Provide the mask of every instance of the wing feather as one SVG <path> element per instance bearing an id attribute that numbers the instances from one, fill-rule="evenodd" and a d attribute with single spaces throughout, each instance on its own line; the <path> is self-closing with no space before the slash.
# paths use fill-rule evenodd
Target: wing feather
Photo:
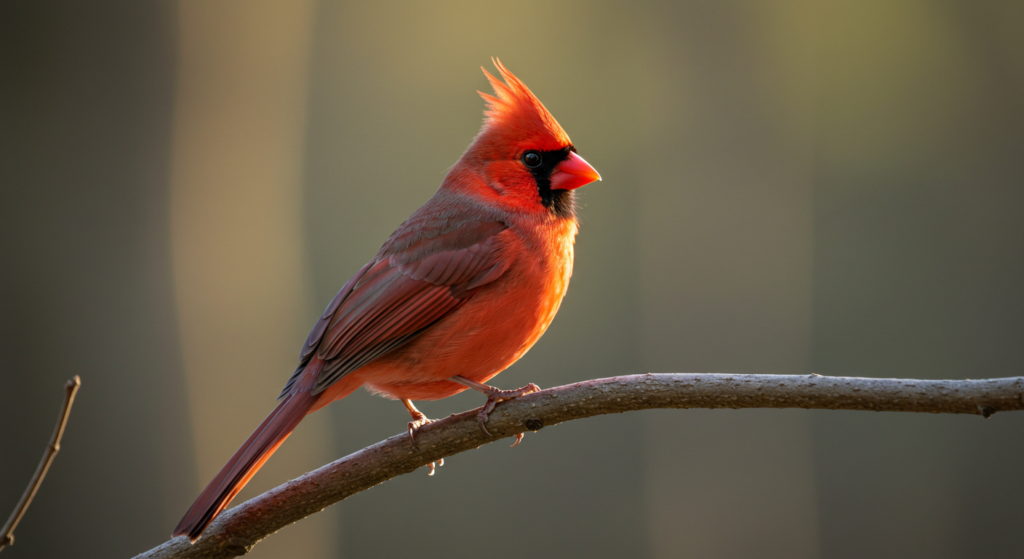
<path id="1" fill-rule="evenodd" d="M 288 394 L 311 359 L 331 321 L 341 304 L 351 293 L 355 285 L 360 281 L 373 264 L 373 260 L 362 267 L 338 292 L 328 305 L 320 318 L 315 324 L 301 350 L 299 363 L 295 370 L 278 396 L 278 401 Z"/>
<path id="2" fill-rule="evenodd" d="M 319 393 L 344 376 L 408 342 L 467 302 L 479 288 L 499 278 L 511 263 L 500 257 L 501 235 L 508 227 L 499 222 L 465 220 L 460 223 L 449 220 L 430 224 L 414 223 L 421 229 L 416 236 L 400 228 L 390 241 L 376 258 L 366 265 L 339 292 L 315 326 L 303 348 L 301 362 L 281 395 L 289 391 L 314 354 L 325 362 L 314 385 L 313 394 Z"/>

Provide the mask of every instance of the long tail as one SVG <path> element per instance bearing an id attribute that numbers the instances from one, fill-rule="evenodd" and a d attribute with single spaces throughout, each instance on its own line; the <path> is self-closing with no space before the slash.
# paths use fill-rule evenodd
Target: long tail
<path id="1" fill-rule="evenodd" d="M 307 390 L 299 390 L 286 397 L 269 415 L 238 450 L 199 496 L 174 530 L 173 536 L 188 535 L 191 541 L 195 542 L 207 527 L 222 511 L 285 440 L 311 410 L 318 399 Z"/>

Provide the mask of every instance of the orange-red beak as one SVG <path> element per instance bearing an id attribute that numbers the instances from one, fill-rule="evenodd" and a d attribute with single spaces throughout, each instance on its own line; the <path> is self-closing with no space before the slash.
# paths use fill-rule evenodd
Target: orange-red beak
<path id="1" fill-rule="evenodd" d="M 601 180 L 599 173 L 581 157 L 574 152 L 570 152 L 569 157 L 557 165 L 550 176 L 550 187 L 553 189 L 563 189 L 568 190 L 575 189 L 592 182 Z"/>

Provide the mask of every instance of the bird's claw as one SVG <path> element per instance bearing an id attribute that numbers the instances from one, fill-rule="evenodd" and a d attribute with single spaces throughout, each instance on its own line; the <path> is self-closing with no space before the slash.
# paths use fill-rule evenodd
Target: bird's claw
<path id="1" fill-rule="evenodd" d="M 417 446 L 415 435 L 422 427 L 434 421 L 428 418 L 414 406 L 411 400 L 403 398 L 402 402 L 406 407 L 412 418 L 408 425 L 408 434 L 413 445 Z M 444 462 L 442 458 L 436 461 L 433 461 L 428 465 L 429 469 L 428 475 L 433 477 L 437 466 L 443 466 Z"/>
<path id="2" fill-rule="evenodd" d="M 420 414 L 418 418 L 408 423 L 408 432 L 410 439 L 414 445 L 416 444 L 415 435 L 422 427 L 434 421 Z"/>
<path id="3" fill-rule="evenodd" d="M 477 415 L 478 422 L 481 429 L 489 438 L 492 434 L 487 430 L 485 425 L 488 420 L 488 414 L 486 410 L 487 404 L 485 404 L 484 409 L 481 410 Z M 488 400 L 488 404 L 492 404 L 490 400 Z M 491 406 L 493 410 L 493 405 L 491 405 Z"/>
<path id="4" fill-rule="evenodd" d="M 531 383 L 521 388 L 513 390 L 502 390 L 491 387 L 486 393 L 488 397 L 487 401 L 478 413 L 477 417 L 481 430 L 489 437 L 493 435 L 485 427 L 490 414 L 494 409 L 497 403 L 502 401 L 514 399 L 524 395 L 533 393 L 541 390 L 535 383 Z M 510 446 L 515 447 L 522 441 L 524 434 L 519 432 L 516 436 L 516 442 Z"/>
<path id="5" fill-rule="evenodd" d="M 435 462 L 430 462 L 429 467 L 430 471 L 428 472 L 428 476 L 433 476 L 435 473 L 435 463 L 437 467 L 439 467 L 444 465 L 444 459 L 442 458 Z"/>

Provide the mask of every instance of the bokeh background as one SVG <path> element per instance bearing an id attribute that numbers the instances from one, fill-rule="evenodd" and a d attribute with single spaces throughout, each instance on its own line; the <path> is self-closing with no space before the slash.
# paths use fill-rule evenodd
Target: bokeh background
<path id="1" fill-rule="evenodd" d="M 0 11 L 0 515 L 14 506 L 52 430 L 64 380 L 78 373 L 84 381 L 60 454 L 5 558 L 127 557 L 161 543 L 205 483 L 272 406 L 312 322 L 334 293 L 411 211 L 428 198 L 480 126 L 485 80 L 477 68 L 498 55 L 546 103 L 605 181 L 582 188 L 576 274 L 558 319 L 529 355 L 495 380 L 502 387 L 543 386 L 636 372 L 730 372 L 957 378 L 1024 375 L 1024 3 L 1013 1 L 607 1 L 572 2 L 104 1 L 5 1 Z M 498 443 L 451 459 L 430 479 L 424 470 L 366 491 L 264 541 L 252 557 L 576 557 L 702 558 L 1019 557 L 1024 511 L 1024 414 L 960 417 L 790 410 L 649 411 L 570 423 L 530 436 L 514 451 Z M 361 392 L 309 418 L 245 491 L 246 497 L 405 429 L 402 406 Z M 479 405 L 481 398 L 467 394 L 421 407 L 433 418 Z"/>

